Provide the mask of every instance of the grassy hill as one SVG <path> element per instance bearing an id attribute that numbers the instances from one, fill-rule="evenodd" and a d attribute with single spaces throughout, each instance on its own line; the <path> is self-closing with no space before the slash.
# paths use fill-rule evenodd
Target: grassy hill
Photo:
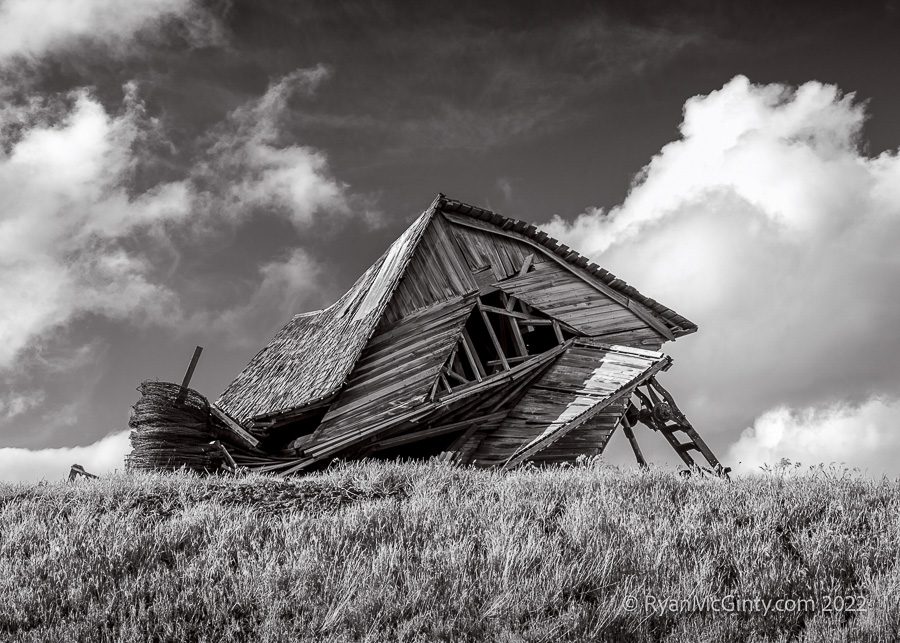
<path id="1" fill-rule="evenodd" d="M 845 472 L 822 470 L 804 474 L 778 472 L 733 481 L 687 478 L 661 471 L 637 472 L 590 466 L 499 473 L 421 464 L 355 463 L 293 481 L 256 476 L 206 479 L 181 475 L 127 476 L 36 485 L 0 485 L 0 639 L 19 641 L 227 641 L 252 639 L 270 641 L 602 641 L 809 641 L 832 640 L 894 641 L 900 639 L 900 482 L 870 481 Z M 804 599 L 807 603 L 775 605 L 776 599 Z"/>

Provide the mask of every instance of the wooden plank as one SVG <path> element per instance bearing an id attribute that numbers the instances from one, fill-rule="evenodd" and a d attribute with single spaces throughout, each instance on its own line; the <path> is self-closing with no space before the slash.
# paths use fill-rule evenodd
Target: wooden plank
<path id="1" fill-rule="evenodd" d="M 562 333 L 559 322 L 554 319 L 552 324 L 554 332 L 559 343 L 564 343 L 565 339 Z"/>
<path id="2" fill-rule="evenodd" d="M 201 346 L 196 346 L 188 367 L 185 374 L 181 385 L 181 389 L 176 399 L 176 403 L 182 403 L 186 398 L 188 388 L 198 361 L 203 349 Z"/>
<path id="3" fill-rule="evenodd" d="M 526 256 L 523 262 L 521 267 L 518 272 L 518 276 L 522 276 L 526 274 L 529 270 L 533 262 L 534 258 L 534 254 L 532 253 Z"/>
<path id="4" fill-rule="evenodd" d="M 498 413 L 494 413 L 443 425 L 432 427 L 418 431 L 413 432 L 382 440 L 373 445 L 373 450 L 382 450 L 411 443 L 457 431 L 467 427 L 473 424 L 484 423 L 501 419 L 506 415 L 506 411 Z"/>
<path id="5" fill-rule="evenodd" d="M 493 227 L 470 218 L 445 212 L 444 215 L 455 224 L 481 230 L 487 233 L 511 238 L 526 244 L 536 249 L 545 256 L 595 289 L 611 298 L 630 310 L 638 317 L 657 331 L 667 339 L 674 340 L 675 336 L 662 319 L 643 305 L 626 296 L 599 280 L 589 273 L 572 265 L 537 242 L 523 235 Z"/>
<path id="6" fill-rule="evenodd" d="M 477 304 L 488 333 L 504 370 L 509 370 L 510 368 L 498 339 L 488 317 L 487 313 L 484 309 L 480 301 Z"/>
<path id="7" fill-rule="evenodd" d="M 256 448 L 259 444 L 259 440 L 247 431 L 232 418 L 215 404 L 210 404 L 210 413 L 222 422 L 228 430 L 243 442 L 252 448 Z"/>
<path id="8" fill-rule="evenodd" d="M 486 373 L 469 335 L 467 330 L 463 329 L 462 338 L 461 339 L 463 350 L 469 362 L 471 369 L 475 375 L 477 381 L 481 382 Z"/>

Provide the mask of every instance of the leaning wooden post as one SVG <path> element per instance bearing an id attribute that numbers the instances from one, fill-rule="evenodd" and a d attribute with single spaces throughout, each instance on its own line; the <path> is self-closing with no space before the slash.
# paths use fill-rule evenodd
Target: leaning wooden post
<path id="1" fill-rule="evenodd" d="M 185 374 L 181 385 L 181 389 L 175 402 L 182 403 L 186 398 L 188 388 L 196 366 L 203 349 L 202 346 L 196 346 L 189 365 Z"/>
<path id="2" fill-rule="evenodd" d="M 633 431 L 631 423 L 627 416 L 627 413 L 623 413 L 621 417 L 621 422 L 625 436 L 628 440 L 634 453 L 638 465 L 643 468 L 647 468 L 647 463 L 643 455 Z"/>

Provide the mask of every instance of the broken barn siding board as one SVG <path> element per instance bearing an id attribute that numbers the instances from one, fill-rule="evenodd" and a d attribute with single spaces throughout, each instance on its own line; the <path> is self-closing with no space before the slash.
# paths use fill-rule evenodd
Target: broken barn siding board
<path id="1" fill-rule="evenodd" d="M 232 418 L 215 404 L 210 404 L 210 413 L 222 422 L 231 433 L 250 447 L 255 448 L 259 446 L 259 440 L 248 432 Z"/>
<path id="2" fill-rule="evenodd" d="M 627 398 L 638 384 L 648 379 L 668 364 L 669 359 L 661 354 L 656 358 L 643 357 L 638 361 L 639 356 L 632 353 L 629 360 L 615 354 L 615 347 L 611 347 L 610 351 L 604 358 L 603 364 L 595 370 L 583 384 L 577 395 L 543 431 L 526 445 L 518 448 L 505 464 L 504 468 L 514 467 L 562 437 L 567 433 L 613 402 Z M 606 357 L 613 357 L 610 362 L 616 366 L 631 365 L 630 369 L 615 368 L 612 373 L 605 373 Z M 615 386 L 615 390 L 610 390 L 610 385 Z"/>
<path id="3" fill-rule="evenodd" d="M 490 225 L 472 221 L 460 216 L 445 213 L 447 218 L 461 227 L 482 230 L 489 235 L 499 235 L 518 240 L 539 250 L 544 253 L 545 257 L 558 264 L 595 289 L 611 298 L 627 308 L 667 339 L 674 340 L 676 336 L 666 323 L 660 320 L 653 311 L 647 308 L 641 303 L 617 291 L 615 286 L 626 286 L 621 280 L 615 280 L 607 284 L 602 280 L 594 279 L 590 273 L 556 255 L 548 248 L 543 247 L 538 241 L 496 228 L 492 229 Z M 495 270 L 499 281 L 511 275 Z M 697 328 L 691 324 L 693 330 L 685 330 L 682 334 L 693 331 Z"/>
<path id="4" fill-rule="evenodd" d="M 474 307 L 474 297 L 461 297 L 435 306 L 434 310 L 421 312 L 401 321 L 389 331 L 390 340 L 386 341 L 377 336 L 372 339 L 372 348 L 363 352 L 354 372 L 348 379 L 348 385 L 325 416 L 316 432 L 316 438 L 324 440 L 343 435 L 366 423 L 379 423 L 393 416 L 400 416 L 408 405 L 423 402 L 427 397 L 442 366 L 457 343 L 460 331 Z M 381 364 L 378 379 L 370 379 L 367 373 L 371 373 L 374 364 Z M 423 333 L 422 328 L 429 328 L 429 333 Z"/>
<path id="5" fill-rule="evenodd" d="M 569 272 L 556 264 L 544 262 L 540 268 L 521 276 L 516 276 L 496 284 L 502 291 L 523 301 L 547 314 L 560 320 L 589 336 L 633 329 L 637 327 L 646 328 L 662 340 L 662 336 L 626 306 L 575 277 Z"/>
<path id="6" fill-rule="evenodd" d="M 595 346 L 577 339 L 573 346 L 530 386 L 525 395 L 511 411 L 502 425 L 483 440 L 473 457 L 478 462 L 495 465 L 503 463 L 520 449 L 536 440 L 547 431 L 560 429 L 591 410 L 598 412 L 602 407 L 597 408 L 622 389 L 623 385 L 652 365 L 665 363 L 666 359 L 662 354 L 622 347 Z M 570 453 L 571 460 L 580 453 Z"/>

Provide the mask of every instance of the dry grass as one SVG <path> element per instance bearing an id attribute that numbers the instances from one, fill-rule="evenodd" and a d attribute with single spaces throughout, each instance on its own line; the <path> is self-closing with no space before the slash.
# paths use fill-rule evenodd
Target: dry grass
<path id="1" fill-rule="evenodd" d="M 205 479 L 186 475 L 141 475 L 43 485 L 0 485 L 0 639 L 20 641 L 221 641 L 244 640 L 283 641 L 563 641 L 805 641 L 838 640 L 891 641 L 900 639 L 900 482 L 864 480 L 846 472 L 824 470 L 800 475 L 783 472 L 736 480 L 686 479 L 663 472 L 618 471 L 592 466 L 496 473 L 430 465 L 355 462 L 293 482 L 261 477 Z M 802 612 L 645 611 L 646 597 L 819 598 L 819 607 Z M 835 596 L 864 596 L 866 612 L 823 611 L 821 603 Z M 627 596 L 639 601 L 637 611 L 626 611 Z"/>

